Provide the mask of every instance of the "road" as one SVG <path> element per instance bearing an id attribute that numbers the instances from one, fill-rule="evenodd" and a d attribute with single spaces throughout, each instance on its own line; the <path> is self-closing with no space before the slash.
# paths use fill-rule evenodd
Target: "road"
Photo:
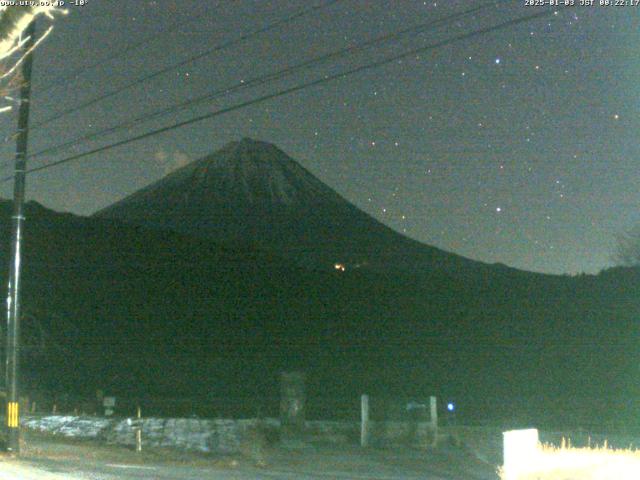
<path id="1" fill-rule="evenodd" d="M 482 463 L 460 451 L 443 449 L 439 452 L 378 450 L 363 451 L 356 447 L 314 447 L 295 451 L 275 449 L 268 452 L 266 463 L 258 466 L 249 459 L 238 457 L 214 457 L 167 450 L 149 450 L 138 454 L 126 448 L 42 437 L 28 438 L 20 458 L 0 457 L 0 480 L 75 480 L 215 480 L 325 480 L 329 479 L 380 480 L 498 480 L 494 466 Z"/>
<path id="2" fill-rule="evenodd" d="M 445 477 L 426 474 L 408 476 L 404 474 L 391 476 L 371 474 L 359 474 L 352 472 L 340 472 L 336 471 L 316 472 L 247 469 L 225 470 L 210 468 L 202 468 L 167 466 L 145 466 L 121 464 L 107 464 L 84 469 L 81 465 L 70 466 L 61 472 L 59 466 L 53 467 L 54 472 L 47 470 L 45 466 L 35 466 L 31 464 L 20 462 L 1 462 L 0 467 L 0 477 L 4 480 L 69 480 L 73 479 L 110 480 L 118 479 L 129 480 L 201 480 L 205 479 L 228 480 L 316 480 L 339 479 L 368 480 L 450 480 L 457 477 Z"/>

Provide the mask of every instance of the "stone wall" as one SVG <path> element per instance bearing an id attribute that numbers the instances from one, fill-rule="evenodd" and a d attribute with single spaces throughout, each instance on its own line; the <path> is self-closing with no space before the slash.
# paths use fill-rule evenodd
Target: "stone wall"
<path id="1" fill-rule="evenodd" d="M 274 442 L 278 440 L 280 431 L 280 422 L 276 419 L 210 419 L 188 418 L 143 418 L 142 423 L 143 445 L 155 447 L 169 447 L 195 451 L 231 454 L 241 452 L 244 445 L 259 442 Z M 135 445 L 135 430 L 131 421 L 127 419 L 79 416 L 29 416 L 22 419 L 23 426 L 29 429 L 67 437 L 95 439 L 104 441 L 108 443 L 131 446 Z M 378 446 L 413 443 L 413 444 L 426 443 L 432 439 L 428 422 L 417 423 L 399 422 L 371 422 L 371 445 Z M 360 422 L 320 421 L 306 421 L 304 439 L 310 443 L 358 444 L 360 436 Z"/>
<path id="2" fill-rule="evenodd" d="M 195 451 L 228 454 L 240 451 L 243 442 L 252 441 L 258 428 L 263 431 L 278 430 L 279 424 L 278 420 L 269 419 L 260 421 L 255 419 L 209 419 L 187 418 L 168 419 L 160 418 L 145 418 L 141 421 L 143 445 L 155 447 L 169 447 Z M 129 446 L 135 445 L 135 428 L 129 419 L 107 419 L 99 417 L 59 416 L 31 416 L 23 419 L 22 423 L 24 427 L 33 430 L 67 437 L 103 440 L 108 443 Z"/>

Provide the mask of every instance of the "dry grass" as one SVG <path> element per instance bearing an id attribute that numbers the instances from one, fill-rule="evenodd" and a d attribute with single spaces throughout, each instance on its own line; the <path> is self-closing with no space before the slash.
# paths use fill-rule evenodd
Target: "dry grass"
<path id="1" fill-rule="evenodd" d="M 603 447 L 581 448 L 573 448 L 563 440 L 563 445 L 559 447 L 544 445 L 540 447 L 535 458 L 532 458 L 529 466 L 523 466 L 520 472 L 516 475 L 508 476 L 501 470 L 500 475 L 503 480 L 640 480 L 640 450 L 629 449 L 625 450 L 616 450 L 608 448 L 606 441 Z"/>

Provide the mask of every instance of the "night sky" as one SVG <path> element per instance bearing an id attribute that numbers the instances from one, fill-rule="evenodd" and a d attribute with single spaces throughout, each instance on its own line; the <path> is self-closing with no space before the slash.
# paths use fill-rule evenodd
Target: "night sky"
<path id="1" fill-rule="evenodd" d="M 425 243 L 487 262 L 499 262 L 526 270 L 559 273 L 596 272 L 610 265 L 615 246 L 615 235 L 640 223 L 638 178 L 640 82 L 640 6 L 562 8 L 556 14 L 433 49 L 376 68 L 239 110 L 28 176 L 28 196 L 55 210 L 88 215 L 191 161 L 245 136 L 274 143 L 353 203 L 396 230 Z M 88 0 L 86 7 L 69 6 L 69 15 L 57 18 L 53 33 L 35 54 L 31 124 L 175 63 L 315 5 L 330 5 L 175 70 L 31 131 L 31 153 L 149 112 L 280 69 L 326 53 L 477 6 L 488 6 L 473 16 L 357 52 L 302 71 L 290 77 L 236 93 L 84 143 L 53 155 L 30 159 L 30 168 L 317 78 L 543 10 L 520 1 L 482 2 L 478 0 L 398 1 L 349 0 L 323 1 Z M 72 73 L 159 33 L 154 40 L 77 75 Z M 10 174 L 14 143 L 3 144 L 2 176 Z M 7 136 L 15 129 L 15 114 L 8 113 L 0 124 Z M 11 182 L 4 182 L 0 195 L 11 197 Z"/>

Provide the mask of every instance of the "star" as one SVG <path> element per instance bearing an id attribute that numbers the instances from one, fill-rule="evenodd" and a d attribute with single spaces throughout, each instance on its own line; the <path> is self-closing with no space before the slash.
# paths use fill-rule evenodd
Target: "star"
<path id="1" fill-rule="evenodd" d="M 446 225 L 444 247 L 461 244 L 469 225 L 480 234 L 468 241 L 466 253 L 481 260 L 492 259 L 494 246 L 515 267 L 563 273 L 577 267 L 591 271 L 604 267 L 603 252 L 608 246 L 601 229 L 590 227 L 588 215 L 566 216 L 570 202 L 585 201 L 594 217 L 607 216 L 606 205 L 616 205 L 616 214 L 608 229 L 626 229 L 632 221 L 632 179 L 621 175 L 599 175 L 617 161 L 626 172 L 640 151 L 632 136 L 640 119 L 630 115 L 622 102 L 637 93 L 625 63 L 626 50 L 609 57 L 602 52 L 615 51 L 615 38 L 628 38 L 632 46 L 640 36 L 624 15 L 606 11 L 565 11 L 551 7 L 546 18 L 450 48 L 415 50 L 409 40 L 378 53 L 395 59 L 386 67 L 317 89 L 307 88 L 219 118 L 215 136 L 210 134 L 211 124 L 195 124 L 157 141 L 187 145 L 194 157 L 211 153 L 227 142 L 247 134 L 275 144 L 314 171 L 323 173 L 328 184 L 335 180 L 347 200 L 358 199 L 373 214 L 401 228 L 411 223 L 412 236 L 426 244 Z M 384 32 L 389 34 L 412 20 L 416 13 L 453 13 L 453 2 L 421 0 L 405 9 L 392 7 L 361 15 L 346 2 L 332 6 L 332 14 L 350 16 L 352 29 L 329 35 L 314 22 L 305 22 L 299 37 L 282 38 L 274 46 L 246 39 L 242 59 L 233 48 L 192 65 L 182 64 L 138 91 L 124 92 L 98 108 L 79 112 L 73 122 L 92 134 L 129 117 L 140 118 L 158 108 L 171 106 L 228 85 L 248 86 L 252 78 L 291 67 L 316 50 L 329 54 Z M 193 24 L 158 39 L 148 46 L 154 55 L 139 55 L 127 61 L 140 63 L 132 77 L 173 62 L 169 42 L 184 43 L 186 49 L 198 53 L 216 21 L 212 7 L 203 7 Z M 140 38 L 173 25 L 158 10 L 163 2 L 178 10 L 178 0 L 146 0 L 128 10 L 125 20 L 140 27 Z M 306 76 L 271 85 L 236 98 L 229 95 L 228 106 L 309 80 L 321 79 L 352 67 L 346 59 L 342 64 L 321 64 Z M 451 32 L 441 32 L 442 39 L 489 25 L 527 14 L 504 6 L 484 18 L 450 22 Z M 70 73 L 89 85 L 109 91 L 125 81 L 115 61 L 96 72 Z M 74 89 L 59 89 L 60 99 L 40 96 L 39 123 L 56 104 L 75 106 Z M 106 206 L 91 199 L 98 187 L 85 179 L 84 198 L 74 209 L 78 212 Z M 239 30 L 250 31 L 256 26 L 229 2 L 223 2 L 225 18 L 237 18 Z M 142 174 L 135 186 L 124 172 L 115 181 L 113 190 L 124 194 L 154 179 Z M 53 208 L 64 200 L 43 181 L 33 193 Z M 497 225 L 512 220 L 517 211 L 519 227 L 508 240 L 492 237 Z M 43 85 L 50 74 L 63 73 L 61 66 L 43 59 L 34 82 Z M 119 38 L 115 31 L 103 30 L 97 16 L 86 15 L 101 41 Z M 592 102 L 588 94 L 604 88 L 602 71 L 616 83 L 609 92 Z M 50 36 L 51 49 L 65 43 L 63 27 L 73 33 L 75 25 L 60 22 L 59 37 Z M 549 259 L 539 259 L 523 246 L 537 238 Z M 585 230 L 584 256 L 560 227 L 572 234 Z M 35 151 L 49 146 L 44 127 L 32 137 Z M 105 178 L 105 165 L 87 162 L 86 172 Z M 95 147 L 87 142 L 69 147 L 69 153 L 76 154 Z M 137 150 L 121 151 L 127 161 L 147 147 L 144 139 Z M 280 13 L 267 2 L 263 12 L 278 18 Z M 111 12 L 108 2 L 94 2 L 96 10 Z M 71 65 L 82 64 L 79 54 L 69 50 Z M 131 101 L 141 93 L 156 105 Z M 353 59 L 354 67 L 379 57 Z M 184 120 L 201 113 L 184 110 Z M 202 109 L 226 108 L 226 101 Z M 603 136 L 586 134 L 603 127 Z M 220 85 L 210 85 L 210 79 L 220 77 Z M 414 47 L 429 43 L 425 35 Z M 183 118 L 167 118 L 166 125 Z M 405 49 L 410 55 L 395 57 Z M 393 185 L 403 185 L 396 195 Z"/>

